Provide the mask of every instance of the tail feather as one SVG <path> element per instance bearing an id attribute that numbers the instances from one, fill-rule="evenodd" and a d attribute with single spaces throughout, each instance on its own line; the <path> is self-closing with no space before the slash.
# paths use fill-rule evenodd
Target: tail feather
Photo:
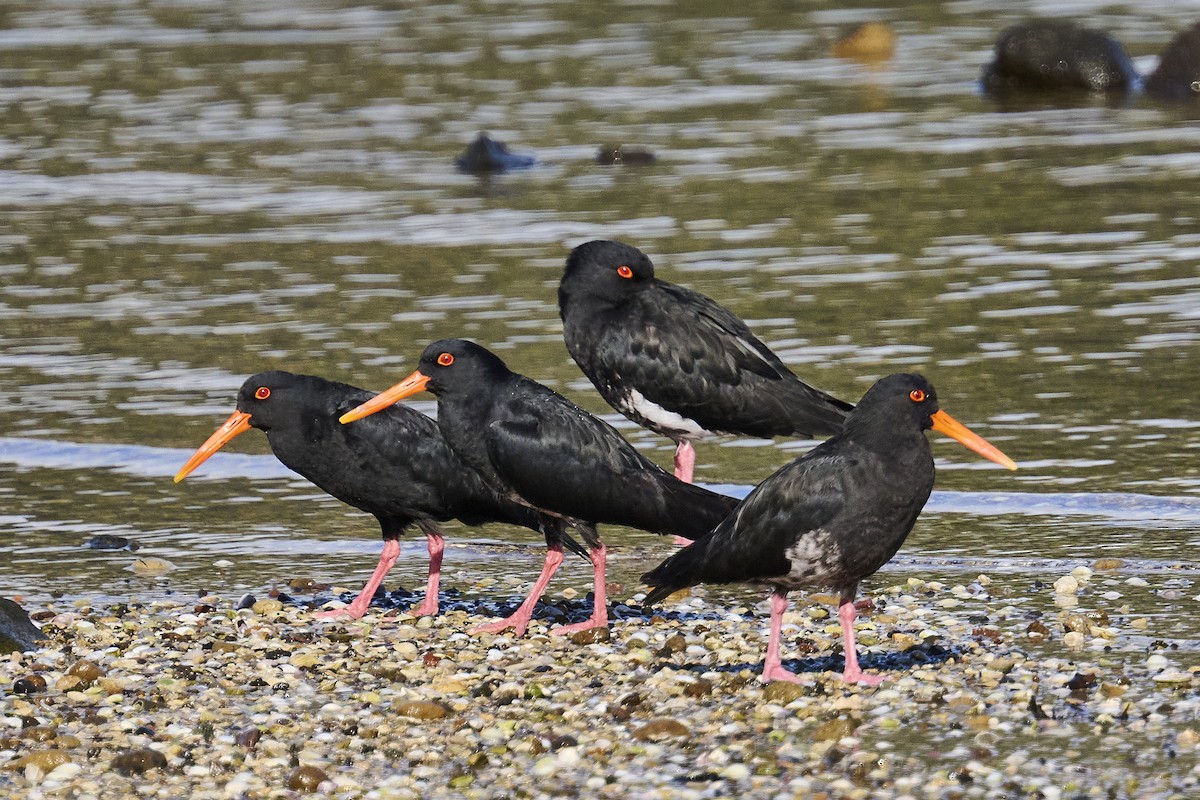
<path id="1" fill-rule="evenodd" d="M 695 540 L 717 527 L 739 503 L 737 499 L 677 480 L 671 475 L 668 480 L 661 482 L 661 493 L 654 524 L 643 528 L 653 532 L 668 535 L 676 535 Z"/>
<path id="2" fill-rule="evenodd" d="M 642 602 L 643 606 L 649 606 L 663 599 L 674 592 L 701 582 L 702 578 L 699 574 L 699 569 L 704 562 L 708 549 L 706 540 L 702 540 L 680 550 L 665 560 L 652 570 L 642 575 L 641 580 L 653 588 Z"/>
<path id="3" fill-rule="evenodd" d="M 845 419 L 854 406 L 835 397 L 805 384 L 798 380 L 790 386 L 793 396 L 789 405 L 791 422 L 797 435 L 818 436 L 830 436 L 840 433 Z"/>

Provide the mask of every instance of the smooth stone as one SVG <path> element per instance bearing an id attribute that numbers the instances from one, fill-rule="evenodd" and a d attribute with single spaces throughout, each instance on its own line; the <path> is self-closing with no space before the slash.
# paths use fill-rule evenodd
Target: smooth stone
<path id="1" fill-rule="evenodd" d="M 318 767 L 310 765 L 301 765 L 292 771 L 287 780 L 287 787 L 294 791 L 305 793 L 317 792 L 320 785 L 329 779 L 327 774 Z"/>
<path id="2" fill-rule="evenodd" d="M 819 724 L 812 732 L 811 737 L 812 741 L 829 741 L 836 742 L 852 734 L 855 728 L 854 723 L 845 717 L 838 717 Z"/>
<path id="3" fill-rule="evenodd" d="M 690 729 L 685 725 L 677 720 L 669 718 L 659 718 L 650 721 L 632 732 L 633 738 L 640 741 L 659 741 L 677 738 L 688 738 L 692 735 Z"/>
<path id="4" fill-rule="evenodd" d="M 113 757 L 110 763 L 110 769 L 125 774 L 143 774 L 152 769 L 165 769 L 167 765 L 167 758 L 160 752 L 150 748 L 142 748 L 133 750 L 126 750 Z"/>
<path id="5" fill-rule="evenodd" d="M 434 701 L 413 700 L 402 702 L 393 707 L 393 711 L 396 715 L 416 719 L 428 720 L 444 718 L 450 714 L 450 710 L 442 704 Z"/>
<path id="6" fill-rule="evenodd" d="M 784 705 L 806 696 L 809 690 L 804 684 L 787 681 L 771 681 L 763 691 L 763 699 L 769 702 Z"/>
<path id="7" fill-rule="evenodd" d="M 38 768 L 44 773 L 48 773 L 57 767 L 72 761 L 70 755 L 61 749 L 49 749 L 30 753 L 5 764 L 5 769 L 24 771 L 25 767 L 33 766 Z"/>
<path id="8" fill-rule="evenodd" d="M 985 68 L 982 78 L 984 89 L 990 93 L 1003 94 L 1018 92 L 1039 93 L 1058 91 L 1118 92 L 1131 90 L 1137 83 L 1137 75 L 1125 50 L 1116 40 L 1102 32 L 1084 28 L 1069 20 L 1036 19 L 1020 23 L 1003 30 L 996 43 L 994 60 Z"/>

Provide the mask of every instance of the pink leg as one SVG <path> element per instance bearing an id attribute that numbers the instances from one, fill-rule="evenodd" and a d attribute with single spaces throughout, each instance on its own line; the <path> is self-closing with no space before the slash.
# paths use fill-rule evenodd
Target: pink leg
<path id="1" fill-rule="evenodd" d="M 440 578 L 440 570 L 444 548 L 444 538 L 438 533 L 427 533 L 428 547 L 430 559 L 426 593 L 424 601 L 418 606 L 410 609 L 409 613 L 415 616 L 436 615 L 439 609 L 438 600 L 438 590 Z"/>
<path id="2" fill-rule="evenodd" d="M 362 591 L 350 605 L 338 609 L 315 613 L 314 617 L 321 619 L 360 619 L 366 612 L 371 601 L 386 575 L 396 562 L 400 553 L 400 545 L 398 540 L 389 539 L 384 542 L 383 550 L 378 564 Z"/>
<path id="3" fill-rule="evenodd" d="M 783 668 L 779 654 L 783 614 L 788 609 L 788 603 L 785 592 L 776 591 L 771 594 L 770 625 L 770 636 L 761 679 L 763 682 L 782 681 L 801 683 L 802 681 L 797 675 Z"/>
<path id="4" fill-rule="evenodd" d="M 532 588 L 529 594 L 517 610 L 508 618 L 476 627 L 471 633 L 497 633 L 508 628 L 513 628 L 517 636 L 523 635 L 532 616 L 534 607 L 563 560 L 563 550 L 560 544 L 549 546 L 542 571 Z"/>
<path id="5" fill-rule="evenodd" d="M 550 632 L 555 635 L 564 635 L 599 627 L 607 627 L 608 619 L 607 611 L 605 578 L 606 566 L 606 548 L 602 543 L 591 549 L 590 555 L 594 570 L 594 606 L 592 615 L 587 621 L 559 627 Z"/>
<path id="6" fill-rule="evenodd" d="M 845 682 L 849 683 L 860 682 L 872 686 L 877 686 L 884 680 L 884 676 L 868 675 L 863 673 L 857 661 L 854 625 L 856 610 L 854 603 L 854 592 L 842 593 L 839 601 L 838 614 L 843 633 L 845 666 L 842 677 Z"/>
<path id="7" fill-rule="evenodd" d="M 674 474 L 676 478 L 686 483 L 692 483 L 695 460 L 695 450 L 689 441 L 685 439 L 679 439 L 674 457 Z M 672 537 L 673 544 L 682 547 L 692 544 L 692 540 L 677 535 Z"/>
<path id="8" fill-rule="evenodd" d="M 695 452 L 693 447 L 687 439 L 679 439 L 674 457 L 674 476 L 685 483 L 692 483 L 695 461 Z"/>

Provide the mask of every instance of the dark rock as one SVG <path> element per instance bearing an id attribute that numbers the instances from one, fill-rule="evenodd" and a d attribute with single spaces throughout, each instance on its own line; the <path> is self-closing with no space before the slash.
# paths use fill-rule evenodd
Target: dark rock
<path id="1" fill-rule="evenodd" d="M 38 627 L 32 622 L 27 612 L 17 603 L 6 598 L 0 598 L 0 655 L 21 651 L 29 651 L 37 649 L 36 642 L 45 638 Z"/>
<path id="2" fill-rule="evenodd" d="M 1107 34 L 1084 28 L 1068 20 L 1039 19 L 1020 23 L 1004 30 L 995 44 L 995 58 L 985 69 L 981 79 L 986 92 L 1001 95 L 1015 93 L 1041 93 L 1061 91 L 1127 92 L 1136 86 L 1137 75 L 1123 47 Z"/>
<path id="3" fill-rule="evenodd" d="M 12 694 L 38 694 L 46 691 L 47 683 L 44 677 L 38 674 L 34 674 L 20 678 L 13 682 L 11 690 Z"/>
<path id="4" fill-rule="evenodd" d="M 650 721 L 632 732 L 633 738 L 640 741 L 660 741 L 677 738 L 685 739 L 690 737 L 691 731 L 686 725 L 674 719 L 668 718 L 659 718 Z"/>
<path id="5" fill-rule="evenodd" d="M 261 738 L 261 731 L 256 727 L 248 727 L 238 732 L 235 737 L 235 742 L 240 746 L 253 749 Z"/>
<path id="6" fill-rule="evenodd" d="M 509 170 L 530 168 L 537 163 L 536 158 L 529 155 L 511 153 L 506 145 L 489 137 L 486 132 L 481 132 L 454 162 L 460 171 L 472 173 L 501 172 Z"/>
<path id="7" fill-rule="evenodd" d="M 135 552 L 140 547 L 137 543 L 125 537 L 108 534 L 100 534 L 90 538 L 85 544 L 86 548 L 101 550 L 119 550 L 128 549 Z"/>
<path id="8" fill-rule="evenodd" d="M 601 147 L 598 152 L 596 160 L 598 164 L 605 166 L 648 166 L 656 163 L 656 156 L 652 151 L 640 148 L 608 147 Z"/>
<path id="9" fill-rule="evenodd" d="M 1145 79 L 1144 88 L 1147 94 L 1163 100 L 1178 101 L 1200 99 L 1200 22 L 1175 36 L 1161 55 L 1158 67 Z"/>
<path id="10" fill-rule="evenodd" d="M 253 594 L 246 593 L 240 598 L 236 606 L 236 610 L 248 609 L 252 609 L 257 600 Z"/>
<path id="11" fill-rule="evenodd" d="M 110 764 L 110 769 L 128 775 L 140 775 L 152 769 L 165 769 L 167 765 L 167 759 L 161 752 L 148 748 L 133 750 L 126 750 L 114 756 Z"/>

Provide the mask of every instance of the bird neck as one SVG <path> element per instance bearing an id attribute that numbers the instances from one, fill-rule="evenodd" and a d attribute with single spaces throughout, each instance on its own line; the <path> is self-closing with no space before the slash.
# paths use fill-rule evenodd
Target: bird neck
<path id="1" fill-rule="evenodd" d="M 841 436 L 888 460 L 897 462 L 932 461 L 931 450 L 924 431 L 904 420 L 900 423 L 885 416 L 863 415 L 851 413 L 844 424 Z"/>

